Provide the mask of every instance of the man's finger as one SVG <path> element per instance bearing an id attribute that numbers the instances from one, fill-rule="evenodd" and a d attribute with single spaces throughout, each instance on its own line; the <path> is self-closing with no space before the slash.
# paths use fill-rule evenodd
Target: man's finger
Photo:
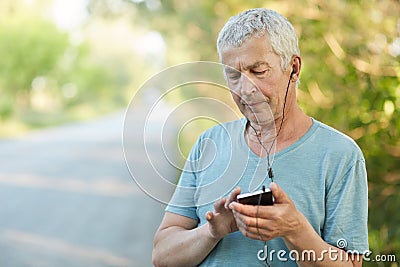
<path id="1" fill-rule="evenodd" d="M 220 213 L 224 211 L 226 200 L 226 198 L 221 198 L 223 199 L 217 200 L 214 204 L 214 208 L 216 212 Z"/>
<path id="2" fill-rule="evenodd" d="M 228 199 L 225 204 L 225 208 L 227 209 L 230 203 L 236 201 L 237 197 L 241 192 L 241 188 L 240 187 L 236 187 L 231 193 Z"/>
<path id="3" fill-rule="evenodd" d="M 270 188 L 274 197 L 274 202 L 277 203 L 287 203 L 291 202 L 291 201 L 290 197 L 286 194 L 282 188 L 278 186 L 275 182 L 273 182 L 270 184 Z"/>
<path id="4" fill-rule="evenodd" d="M 272 206 L 261 206 L 257 208 L 257 206 L 253 205 L 249 205 L 241 204 L 237 202 L 232 202 L 229 206 L 229 208 L 237 212 L 246 216 L 255 217 L 253 218 L 257 217 L 257 209 L 259 209 L 259 214 L 264 213 L 264 215 L 267 211 L 267 209 L 270 209 L 274 207 Z"/>
<path id="5" fill-rule="evenodd" d="M 206 219 L 209 223 L 210 222 L 212 221 L 214 216 L 213 214 L 214 213 L 210 211 L 206 213 Z"/>

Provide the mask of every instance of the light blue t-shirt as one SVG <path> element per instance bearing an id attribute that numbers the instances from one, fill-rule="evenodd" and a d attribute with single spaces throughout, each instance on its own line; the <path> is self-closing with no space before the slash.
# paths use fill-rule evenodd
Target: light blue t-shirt
<path id="1" fill-rule="evenodd" d="M 313 124 L 306 134 L 293 144 L 272 156 L 273 160 L 274 181 L 283 189 L 294 202 L 298 210 L 303 213 L 318 234 L 329 244 L 364 254 L 368 249 L 367 215 L 368 211 L 367 178 L 364 158 L 360 149 L 353 140 L 334 129 L 313 119 Z M 243 193 L 253 191 L 264 185 L 268 186 L 270 182 L 267 176 L 267 160 L 254 154 L 245 143 L 244 134 L 246 118 L 218 125 L 202 134 L 192 149 L 183 171 L 177 188 L 166 210 L 167 211 L 198 220 L 199 226 L 207 222 L 205 218 L 206 212 L 214 210 L 213 203 L 223 196 L 227 196 L 235 187 L 240 186 Z M 238 231 L 228 235 L 221 240 L 200 266 L 265 266 L 265 262 L 260 261 L 257 256 L 258 251 L 263 248 L 264 242 L 247 238 Z M 267 261 L 272 266 L 297 266 L 294 260 L 296 255 L 290 252 L 281 238 L 268 241 Z"/>

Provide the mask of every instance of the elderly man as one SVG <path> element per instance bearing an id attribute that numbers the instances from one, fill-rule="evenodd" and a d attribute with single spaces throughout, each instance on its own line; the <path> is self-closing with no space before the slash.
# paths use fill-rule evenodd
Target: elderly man
<path id="1" fill-rule="evenodd" d="M 362 153 L 354 141 L 330 127 L 306 115 L 299 106 L 296 99 L 296 90 L 302 65 L 297 37 L 293 27 L 283 16 L 271 10 L 261 8 L 246 11 L 230 19 L 220 32 L 217 44 L 221 61 L 225 67 L 225 75 L 234 100 L 243 115 L 243 119 L 215 126 L 202 134 L 192 150 L 177 187 L 193 190 L 176 190 L 171 202 L 183 205 L 170 204 L 155 237 L 153 255 L 153 263 L 157 266 L 360 266 L 362 262 L 360 255 L 368 251 L 367 222 L 367 185 L 365 163 Z M 236 199 L 241 192 L 254 191 L 264 184 L 269 185 L 274 197 L 274 206 L 246 205 L 238 203 Z M 261 172 L 263 178 L 254 183 Z M 204 140 L 212 140 L 212 146 Z M 217 200 L 210 203 L 209 199 Z"/>

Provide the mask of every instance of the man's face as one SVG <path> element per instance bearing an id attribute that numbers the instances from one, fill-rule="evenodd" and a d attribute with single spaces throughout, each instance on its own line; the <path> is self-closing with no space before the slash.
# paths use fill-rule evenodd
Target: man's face
<path id="1" fill-rule="evenodd" d="M 251 38 L 244 43 L 241 47 L 224 49 L 221 54 L 223 64 L 228 65 L 225 69 L 226 78 L 234 100 L 236 104 L 244 116 L 252 122 L 262 125 L 278 119 L 282 114 L 283 104 L 287 85 L 289 79 L 290 69 L 284 72 L 281 67 L 281 59 L 273 50 L 270 44 L 268 36 L 266 35 L 258 38 Z"/>

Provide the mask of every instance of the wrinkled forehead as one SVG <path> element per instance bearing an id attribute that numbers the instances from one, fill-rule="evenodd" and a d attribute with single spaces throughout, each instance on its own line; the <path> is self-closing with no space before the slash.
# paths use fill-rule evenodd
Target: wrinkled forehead
<path id="1" fill-rule="evenodd" d="M 253 38 L 249 39 L 246 43 L 238 47 L 225 47 L 221 52 L 221 63 L 229 67 L 239 70 L 245 70 L 251 68 L 255 68 L 261 65 L 274 65 L 275 60 L 279 64 L 279 57 L 273 50 L 268 37 L 264 36 L 263 37 Z"/>

